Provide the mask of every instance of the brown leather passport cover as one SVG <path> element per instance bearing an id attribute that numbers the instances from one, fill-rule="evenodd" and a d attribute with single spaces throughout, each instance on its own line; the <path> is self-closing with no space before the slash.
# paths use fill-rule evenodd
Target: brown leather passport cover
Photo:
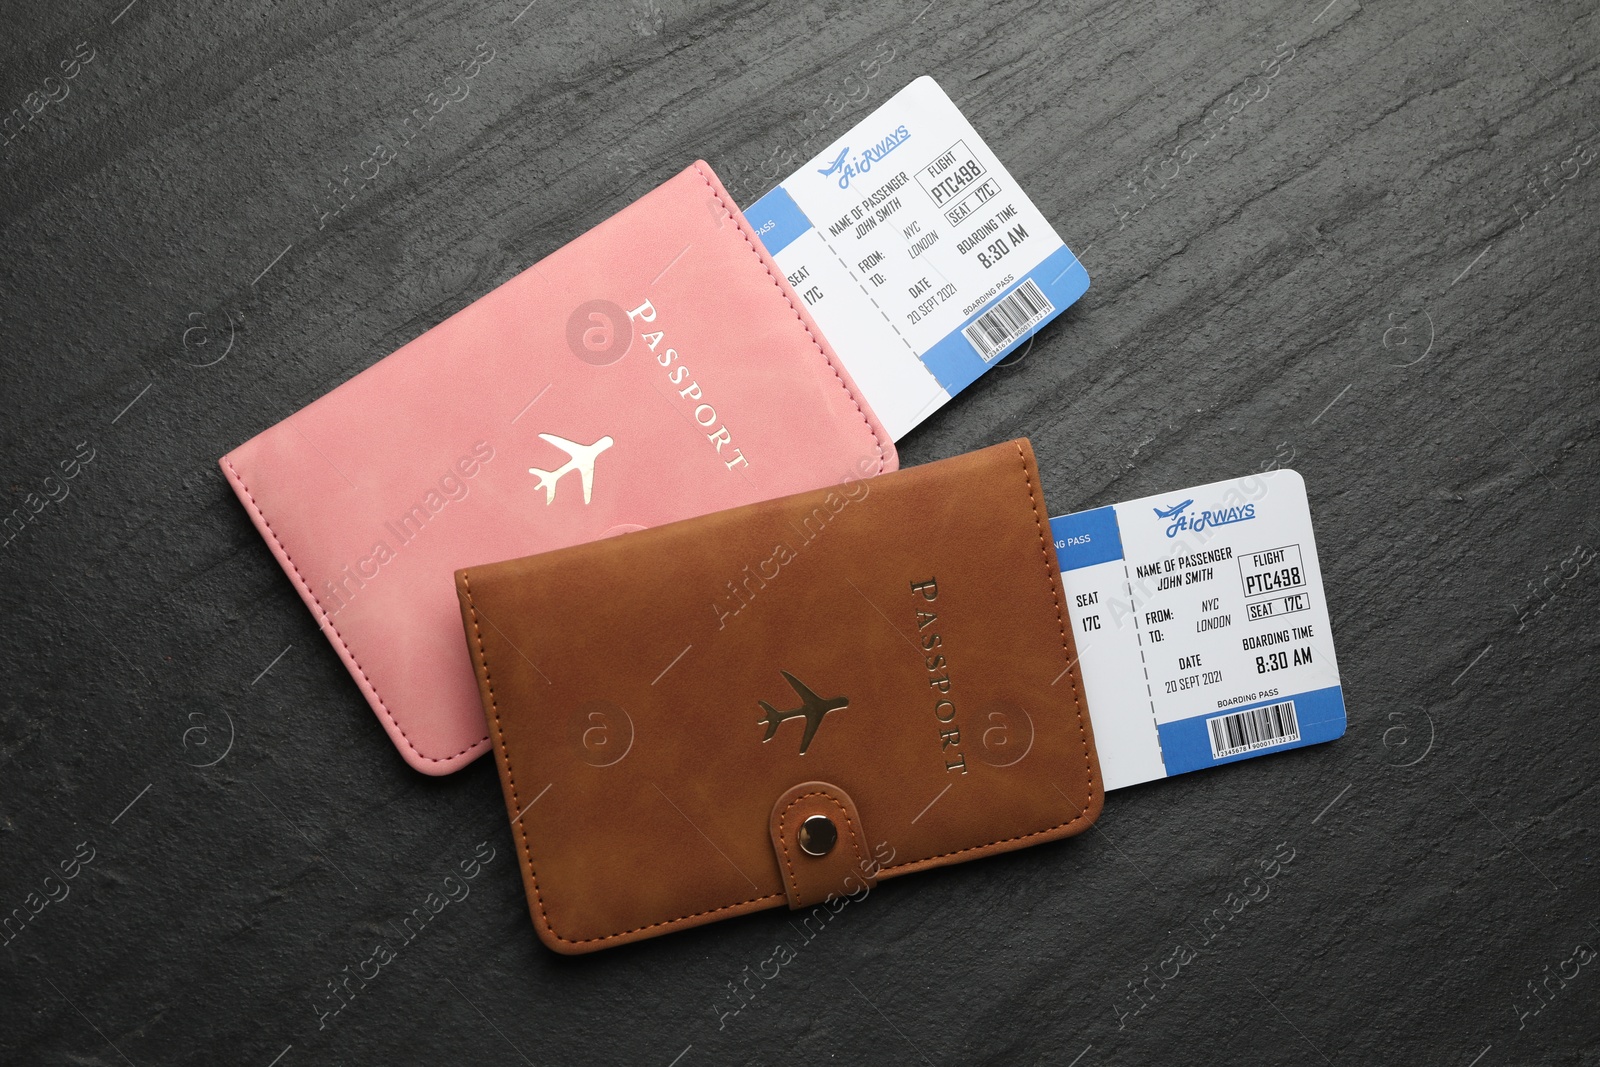
<path id="1" fill-rule="evenodd" d="M 1019 440 L 946 460 L 520 559 L 456 571 L 458 594 L 536 929 L 552 950 L 579 954 L 771 906 L 808 908 L 867 891 L 877 880 L 1077 834 L 1098 816 L 1104 795 L 1032 447 Z"/>

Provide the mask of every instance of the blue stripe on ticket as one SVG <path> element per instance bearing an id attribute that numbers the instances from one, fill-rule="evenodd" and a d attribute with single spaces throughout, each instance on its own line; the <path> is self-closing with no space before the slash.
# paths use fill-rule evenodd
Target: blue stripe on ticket
<path id="1" fill-rule="evenodd" d="M 991 300 L 921 356 L 924 364 L 943 388 L 953 395 L 972 383 L 994 364 L 1029 340 L 1035 333 L 1083 295 L 1089 287 L 1089 278 L 1085 269 L 1071 250 L 1063 245 L 1025 275 Z M 1030 283 L 1050 301 L 1053 309 L 1029 327 L 1026 331 L 984 358 L 965 332 L 1018 290 Z"/>
<path id="2" fill-rule="evenodd" d="M 1117 519 L 1113 505 L 1051 519 L 1050 524 L 1061 571 L 1066 572 L 1123 558 L 1123 551 Z"/>
<path id="3" fill-rule="evenodd" d="M 812 223 L 784 188 L 778 186 L 762 197 L 745 212 L 746 218 L 771 256 L 775 256 L 796 239 L 812 228 Z"/>
<path id="4" fill-rule="evenodd" d="M 1210 712 L 1157 726 L 1167 775 L 1175 775 L 1273 752 L 1325 742 L 1343 736 L 1346 728 L 1346 715 L 1341 686 L 1335 686 Z M 1213 755 L 1215 741 L 1211 721 L 1234 717 L 1266 723 L 1266 738 L 1256 742 L 1257 746 L 1217 757 Z M 1270 733 L 1283 727 L 1283 713 L 1270 710 L 1292 704 L 1298 738 L 1274 743 Z M 1240 738 L 1224 722 L 1217 725 L 1215 736 L 1227 750 L 1227 742 Z M 1252 725 L 1250 729 L 1259 735 L 1260 728 Z"/>

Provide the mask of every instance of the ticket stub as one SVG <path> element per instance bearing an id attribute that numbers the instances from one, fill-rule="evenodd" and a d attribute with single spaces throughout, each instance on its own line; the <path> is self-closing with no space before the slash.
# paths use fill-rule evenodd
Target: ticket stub
<path id="1" fill-rule="evenodd" d="M 1106 790 L 1335 739 L 1345 732 L 1346 715 L 1304 482 L 1298 472 L 1283 469 L 1086 511 L 1050 520 Z"/>
<path id="2" fill-rule="evenodd" d="M 1085 269 L 934 79 L 922 75 L 748 208 L 745 216 L 812 314 L 885 427 L 898 440 L 1082 295 L 1090 283 Z"/>

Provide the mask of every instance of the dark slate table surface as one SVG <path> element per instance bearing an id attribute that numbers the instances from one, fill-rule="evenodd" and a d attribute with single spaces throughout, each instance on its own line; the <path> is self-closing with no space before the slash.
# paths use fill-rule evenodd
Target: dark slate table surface
<path id="1" fill-rule="evenodd" d="M 1596 865 L 1597 289 L 1600 16 L 1594 3 L 1099 0 L 1093 3 L 388 2 L 109 3 L 7 4 L 0 39 L 0 105 L 11 114 L 0 156 L 0 293 L 5 509 L 46 502 L 0 555 L 0 909 L 43 907 L 0 950 L 0 1058 L 16 1064 L 837 1063 L 1600 1064 L 1600 880 Z M 1097 833 L 886 885 L 841 916 L 736 1015 L 728 989 L 793 931 L 779 910 L 577 960 L 554 956 L 533 935 L 491 762 L 436 781 L 405 767 L 219 475 L 217 456 L 389 352 L 701 156 L 750 204 L 789 153 L 808 156 L 920 73 L 937 77 L 1087 264 L 1094 286 L 1020 358 L 988 375 L 902 443 L 907 466 L 1025 434 L 1038 450 L 1051 511 L 1062 513 L 1288 463 L 1309 483 L 1350 718 L 1342 741 L 1111 795 Z M 482 43 L 495 58 L 341 214 L 325 219 L 332 184 Z M 315 1005 L 482 843 L 496 858 L 335 1017 Z M 1209 939 L 1201 924 L 1272 857 L 1292 855 L 1269 890 Z"/>

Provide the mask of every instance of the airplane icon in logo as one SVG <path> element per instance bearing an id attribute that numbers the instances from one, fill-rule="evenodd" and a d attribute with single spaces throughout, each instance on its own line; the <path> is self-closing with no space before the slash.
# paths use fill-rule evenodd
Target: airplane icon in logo
<path id="1" fill-rule="evenodd" d="M 849 147 L 845 146 L 840 152 L 833 162 L 825 168 L 817 170 L 821 176 L 829 176 L 837 172 L 842 168 L 849 153 Z"/>
<path id="2" fill-rule="evenodd" d="M 1157 508 L 1152 509 L 1157 517 L 1163 519 L 1176 517 L 1186 508 L 1194 502 L 1192 498 L 1180 503 L 1168 509 L 1164 510 Z"/>
<path id="3" fill-rule="evenodd" d="M 780 724 L 788 719 L 805 716 L 806 724 L 799 751 L 804 755 L 824 717 L 828 712 L 849 707 L 848 698 L 841 696 L 826 700 L 819 697 L 789 672 L 779 670 L 782 676 L 801 699 L 801 706 L 795 709 L 780 711 L 764 700 L 756 701 L 766 713 L 766 718 L 758 720 L 758 725 L 765 723 L 767 730 L 763 743 L 773 739 Z"/>
<path id="4" fill-rule="evenodd" d="M 547 505 L 553 502 L 558 481 L 566 474 L 575 471 L 580 474 L 583 488 L 584 504 L 588 504 L 591 500 L 595 461 L 599 454 L 615 444 L 613 438 L 607 434 L 591 444 L 585 445 L 563 439 L 557 435 L 541 433 L 540 438 L 566 452 L 570 458 L 568 462 L 552 471 L 530 468 L 528 472 L 538 479 L 538 487 L 547 491 Z"/>

